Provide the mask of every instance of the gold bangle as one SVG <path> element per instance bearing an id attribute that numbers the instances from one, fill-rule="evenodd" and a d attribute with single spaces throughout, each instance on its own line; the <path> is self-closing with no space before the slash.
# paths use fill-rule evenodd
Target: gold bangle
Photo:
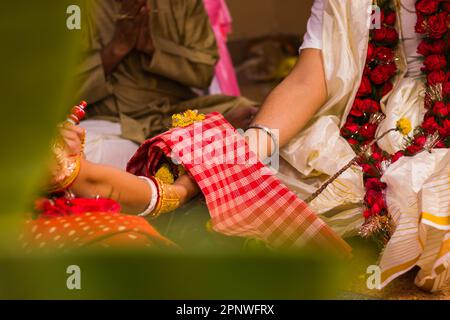
<path id="1" fill-rule="evenodd" d="M 163 214 L 171 212 L 179 208 L 180 204 L 180 197 L 178 193 L 174 190 L 172 185 L 164 184 L 163 187 L 163 191 L 164 189 L 162 203 L 160 210 L 160 214 Z"/>
<path id="2" fill-rule="evenodd" d="M 152 218 L 156 218 L 165 213 L 172 212 L 180 206 L 180 197 L 178 193 L 173 189 L 171 185 L 163 183 L 160 179 L 155 177 L 150 177 L 155 183 L 157 187 L 158 191 L 158 200 L 155 208 L 150 215 Z"/>

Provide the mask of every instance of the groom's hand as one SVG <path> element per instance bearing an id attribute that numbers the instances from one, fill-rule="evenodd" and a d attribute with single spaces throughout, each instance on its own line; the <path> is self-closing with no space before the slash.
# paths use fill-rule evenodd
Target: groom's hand
<path id="1" fill-rule="evenodd" d="M 173 185 L 180 197 L 180 204 L 182 205 L 184 204 L 193 198 L 198 194 L 200 190 L 198 186 L 193 178 L 186 174 L 184 174 L 177 179 Z"/>
<path id="2" fill-rule="evenodd" d="M 242 107 L 236 108 L 226 113 L 224 116 L 226 119 L 234 128 L 246 130 L 249 126 L 257 113 L 259 109 L 257 107 L 253 106 L 245 106 L 247 107 Z"/>
<path id="3" fill-rule="evenodd" d="M 150 20 L 149 22 L 150 17 L 149 15 L 150 9 L 146 6 L 144 6 L 145 13 L 141 23 L 138 39 L 137 38 L 136 50 L 145 54 L 151 57 L 152 56 L 154 51 L 154 47 L 151 35 L 150 28 Z"/>

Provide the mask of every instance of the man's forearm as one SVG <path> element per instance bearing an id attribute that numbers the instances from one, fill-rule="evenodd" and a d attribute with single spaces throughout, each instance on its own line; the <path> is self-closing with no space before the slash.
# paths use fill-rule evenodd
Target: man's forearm
<path id="1" fill-rule="evenodd" d="M 260 124 L 272 129 L 279 129 L 280 146 L 284 145 L 303 129 L 321 106 L 325 103 L 327 95 L 326 85 L 321 54 L 319 50 L 303 52 L 298 64 L 292 72 L 270 95 L 253 121 L 254 124 Z"/>

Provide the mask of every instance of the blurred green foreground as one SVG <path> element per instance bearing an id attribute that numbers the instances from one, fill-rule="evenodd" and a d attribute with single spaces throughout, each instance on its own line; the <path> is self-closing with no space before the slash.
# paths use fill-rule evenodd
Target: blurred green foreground
<path id="1" fill-rule="evenodd" d="M 0 92 L 1 102 L 0 131 L 1 135 L 0 180 L 0 299 L 81 299 L 221 299 L 282 299 L 330 298 L 345 278 L 342 265 L 333 260 L 308 254 L 296 255 L 269 253 L 263 250 L 242 251 L 241 243 L 231 248 L 211 245 L 195 230 L 204 230 L 204 220 L 179 218 L 178 222 L 162 221 L 156 223 L 156 228 L 186 248 L 183 252 L 81 252 L 68 255 L 57 255 L 29 256 L 21 253 L 17 242 L 18 226 L 23 218 L 23 213 L 30 209 L 42 179 L 49 142 L 55 131 L 55 124 L 64 118 L 71 106 L 70 96 L 74 66 L 77 56 L 77 46 L 81 31 L 71 31 L 66 28 L 66 8 L 72 4 L 82 4 L 78 1 L 32 1 L 16 0 L 3 3 L 0 12 L 0 37 L 2 44 L 0 51 Z M 67 275 L 66 270 L 71 264 L 81 267 L 81 290 L 69 291 L 66 285 Z M 200 204 L 184 210 L 202 210 Z M 187 216 L 182 212 L 181 217 Z"/>

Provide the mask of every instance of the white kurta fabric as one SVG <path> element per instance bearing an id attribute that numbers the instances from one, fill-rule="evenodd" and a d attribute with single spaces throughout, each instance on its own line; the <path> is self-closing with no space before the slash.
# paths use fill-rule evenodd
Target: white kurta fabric
<path id="1" fill-rule="evenodd" d="M 129 140 L 121 138 L 121 128 L 120 124 L 104 120 L 88 120 L 81 122 L 80 126 L 86 130 L 86 142 L 85 153 L 87 160 L 96 163 L 108 165 L 125 171 L 128 162 L 138 149 L 139 145 Z"/>
<path id="2" fill-rule="evenodd" d="M 422 65 L 422 56 L 417 52 L 417 48 L 423 37 L 415 32 L 415 27 L 417 20 L 417 16 L 415 12 L 415 6 L 416 0 L 401 0 L 400 14 L 402 33 L 402 44 L 405 48 L 405 52 L 408 68 L 408 72 L 407 76 L 412 77 L 417 77 L 422 75 L 421 69 Z M 310 48 L 319 49 L 323 49 L 323 22 L 326 3 L 326 0 L 315 0 L 311 11 L 311 15 L 308 21 L 307 28 L 307 32 L 304 37 L 300 50 Z"/>
<path id="3" fill-rule="evenodd" d="M 323 17 L 325 5 L 325 0 L 315 0 L 311 11 L 311 15 L 308 21 L 307 28 L 307 32 L 304 37 L 303 42 L 300 48 L 300 50 L 308 48 L 322 49 L 322 37 Z"/>

